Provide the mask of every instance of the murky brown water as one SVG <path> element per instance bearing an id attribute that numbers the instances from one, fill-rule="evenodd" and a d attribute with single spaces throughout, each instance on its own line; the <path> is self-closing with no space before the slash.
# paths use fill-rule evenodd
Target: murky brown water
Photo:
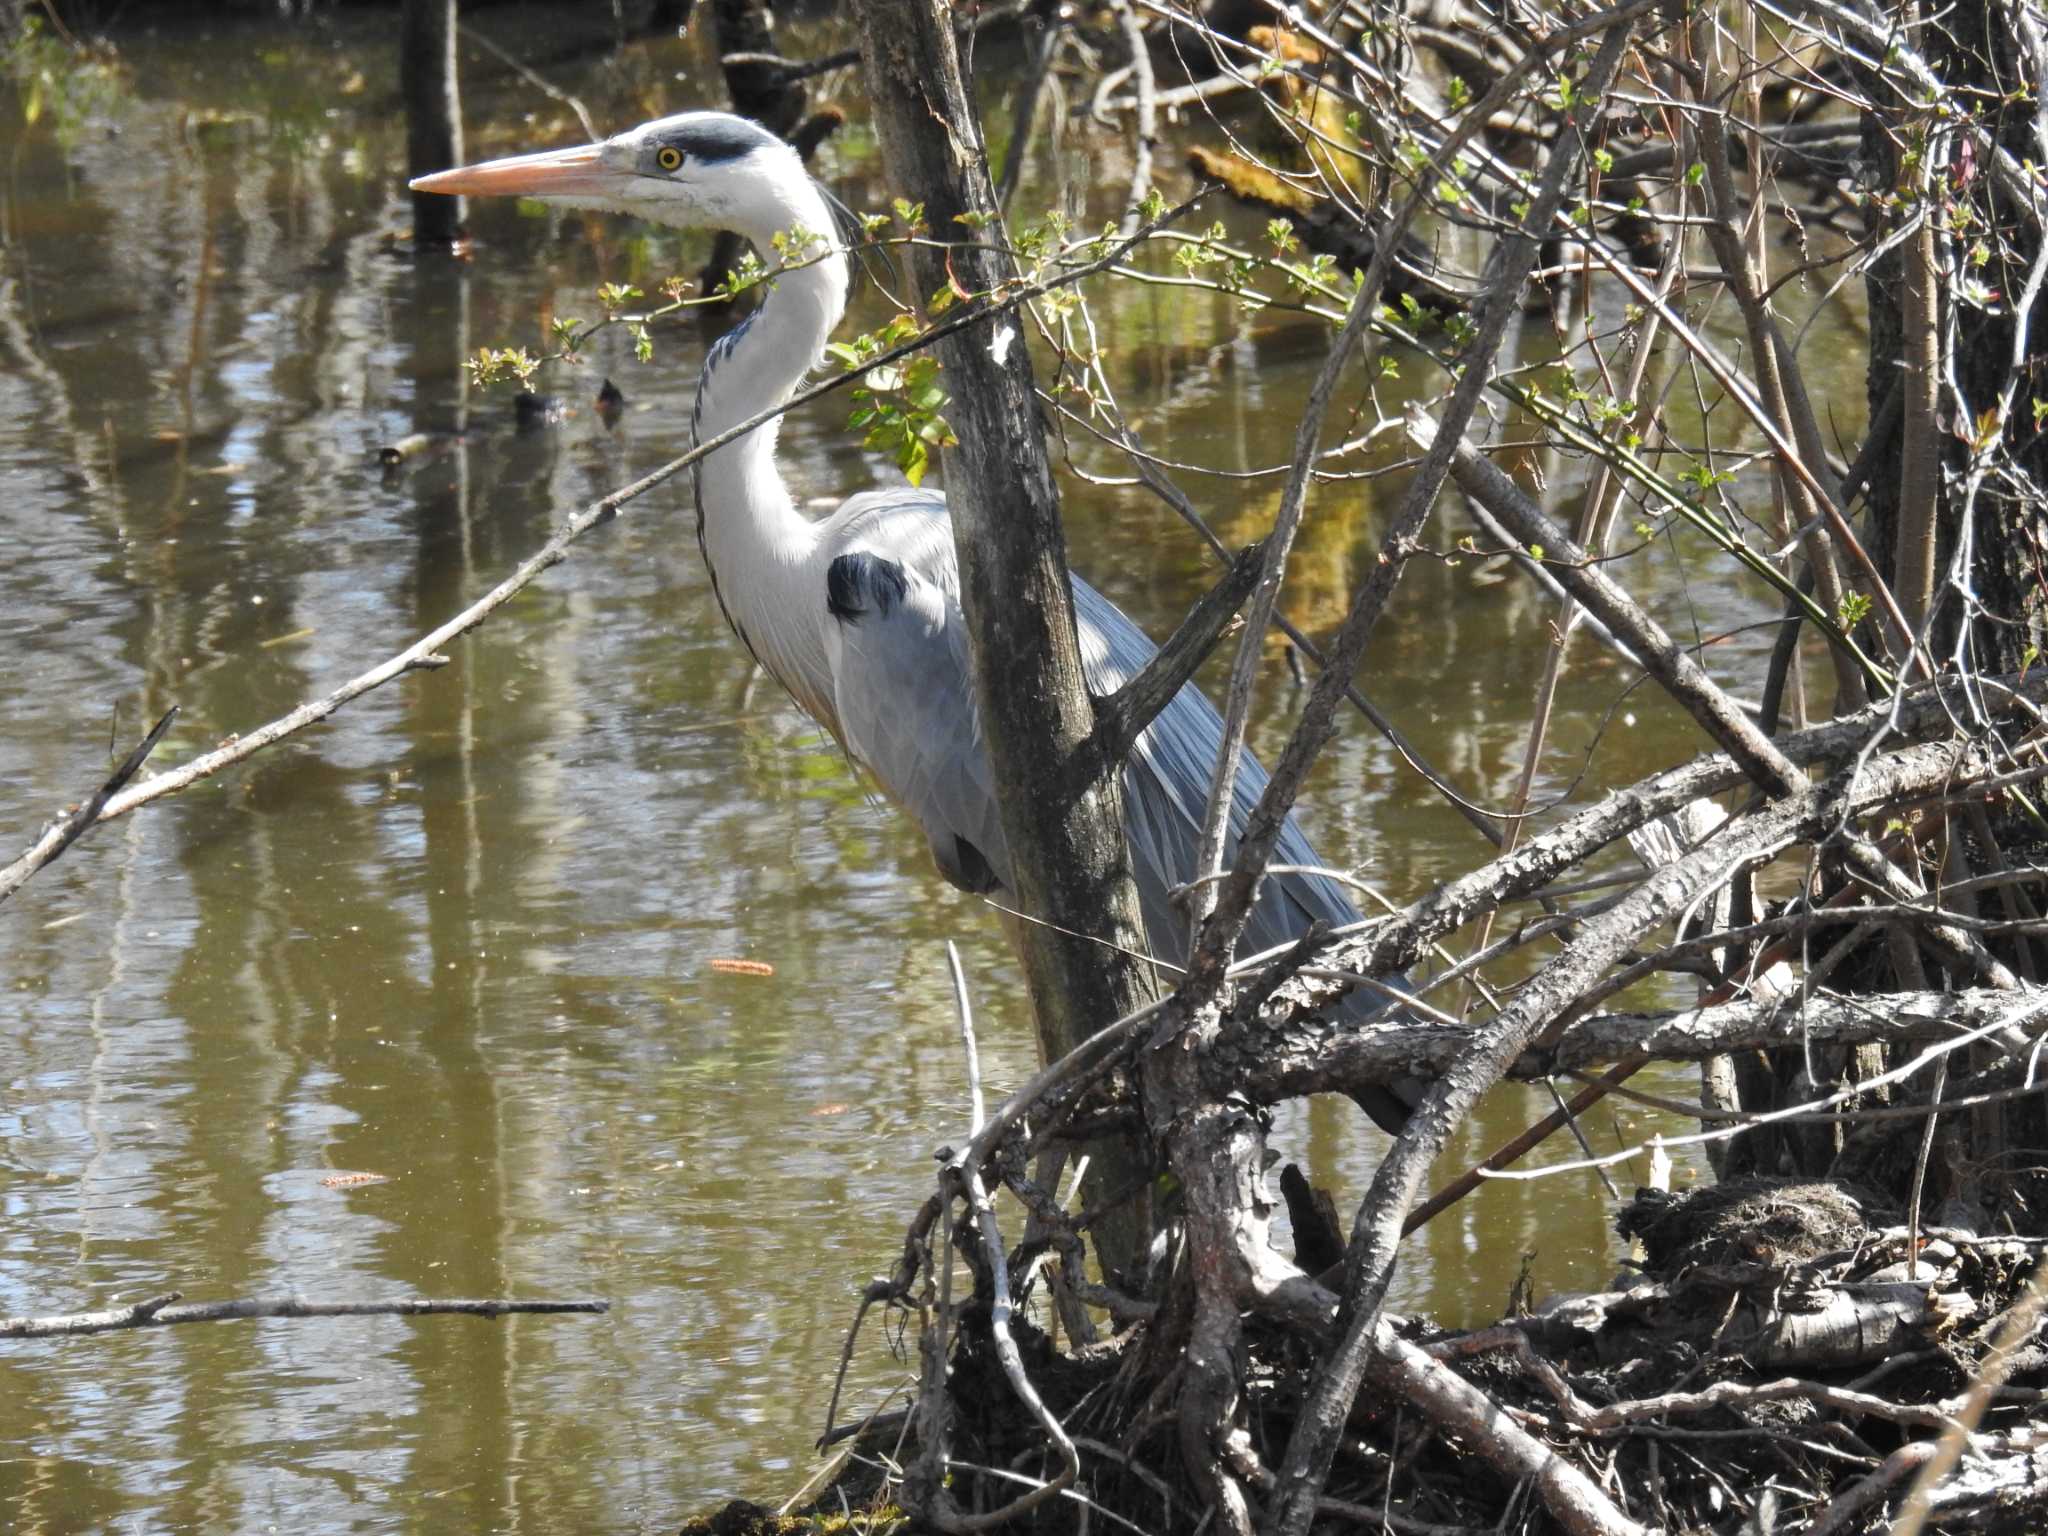
<path id="1" fill-rule="evenodd" d="M 600 1296 L 607 1318 L 239 1323 L 0 1348 L 0 1528 L 16 1531 L 659 1530 L 718 1494 L 774 1495 L 800 1481 L 857 1286 L 883 1267 L 964 1107 L 942 941 L 961 941 L 979 996 L 985 1069 L 1000 1087 L 1033 1062 L 1012 968 L 991 916 L 937 879 L 917 837 L 855 781 L 830 743 L 749 669 L 715 611 L 676 488 L 633 508 L 431 673 L 386 688 L 246 769 L 99 831 L 0 910 L 0 1314 L 67 1312 L 160 1294 Z M 603 338 L 577 395 L 609 371 L 635 403 L 615 433 L 583 411 L 554 432 L 516 433 L 507 399 L 467 389 L 455 360 L 480 343 L 535 342 L 544 315 L 595 312 L 595 285 L 695 270 L 704 242 L 613 221 L 475 209 L 480 248 L 467 266 L 409 258 L 389 28 L 378 22 L 124 36 L 125 80 L 104 112 L 68 130 L 0 91 L 0 851 L 9 855 L 171 702 L 185 711 L 160 764 L 260 723 L 388 655 L 495 582 L 577 503 L 680 450 L 702 336 L 668 335 L 652 369 Z M 1238 469 L 1280 462 L 1321 344 L 1314 330 L 1181 291 L 1098 294 L 1126 405 L 1162 452 Z M 1418 561 L 1372 655 L 1370 689 L 1478 799 L 1506 801 L 1550 608 L 1521 585 Z M 1494 1313 L 1528 1250 L 1543 1289 L 1599 1284 L 1614 1262 L 1601 1208 L 1572 1180 L 1493 1188 L 1427 1229 L 1401 1272 L 1401 1301 L 1459 1321 Z M 1324 764 L 1306 814 L 1324 853 L 1406 897 L 1479 856 L 1471 830 L 1358 726 Z M 1204 556 L 1154 502 L 1069 482 L 1076 560 L 1157 633 L 1208 580 Z M 548 65 L 609 127 L 721 97 L 696 45 L 668 42 Z M 1376 481 L 1321 496 L 1295 566 L 1294 616 L 1325 629 L 1375 535 Z M 472 154 L 569 141 L 567 111 L 468 51 Z M 1319 1104 L 1282 1122 L 1281 1143 L 1354 1201 L 1382 1142 L 1347 1104 Z M 830 402 L 789 423 L 784 452 L 811 491 L 836 495 L 894 474 L 856 451 Z M 1588 646 L 1569 676 L 1548 782 L 1575 774 L 1626 679 Z M 1620 779 L 1684 756 L 1691 740 L 1640 690 L 1593 759 L 1596 780 Z M 1248 537 L 1271 511 L 1277 480 L 1188 482 L 1228 533 Z M 881 203 L 871 143 L 850 131 L 825 152 L 823 170 L 857 206 Z M 1070 138 L 1059 172 L 1113 200 L 1124 179 L 1116 140 Z M 406 432 L 468 427 L 464 445 L 385 477 L 374 450 Z M 1463 1160 L 1524 1124 L 1532 1099 L 1508 1094 L 1455 1150 Z M 1703 633 L 1762 615 L 1698 584 L 1688 594 Z M 871 1330 L 857 1372 L 869 1397 L 902 1375 Z M 1295 699 L 1276 665 L 1258 740 L 1271 752 Z M 491 9 L 477 23 L 536 56 L 547 51 L 517 11 Z M 1715 653 L 1728 675 L 1753 678 L 1760 641 L 1744 634 Z M 718 955 L 771 961 L 771 979 L 713 972 Z M 391 1182 L 338 1190 L 322 1178 L 361 1169 Z"/>

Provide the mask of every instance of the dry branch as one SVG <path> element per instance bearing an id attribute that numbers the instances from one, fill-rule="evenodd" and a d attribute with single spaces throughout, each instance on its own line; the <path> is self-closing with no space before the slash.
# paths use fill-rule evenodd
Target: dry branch
<path id="1" fill-rule="evenodd" d="M 107 806 L 137 774 L 178 715 L 178 706 L 172 706 L 91 797 L 53 822 L 32 850 L 0 873 L 0 902 L 39 870 L 55 860 L 105 815 Z"/>
<path id="2" fill-rule="evenodd" d="M 1554 1042 L 1525 1051 L 1510 1063 L 1504 1076 L 1527 1081 L 1639 1059 L 1695 1061 L 1743 1050 L 1939 1040 L 2039 1015 L 2042 993 L 1984 990 L 1863 995 L 1816 991 L 1805 999 L 1759 997 L 1682 1010 L 1602 1013 L 1572 1020 Z M 1406 1075 L 1434 1076 L 1448 1069 L 1471 1040 L 1470 1031 L 1411 1020 L 1387 1019 L 1334 1031 L 1312 1025 L 1266 1035 L 1258 1051 L 1237 1051 L 1204 1064 L 1210 1093 L 1239 1092 L 1254 1102 L 1271 1103 Z"/>
<path id="3" fill-rule="evenodd" d="M 1588 1475 L 1521 1427 L 1490 1397 L 1421 1349 L 1397 1336 L 1382 1322 L 1375 1338 L 1370 1373 L 1376 1385 L 1397 1394 L 1426 1414 L 1432 1422 L 1469 1444 L 1508 1480 L 1533 1482 L 1547 1510 L 1572 1536 L 1639 1536 L 1646 1528 L 1627 1517 Z"/>
<path id="4" fill-rule="evenodd" d="M 1407 968 L 1426 956 L 1429 945 L 1505 902 L 1531 896 L 1631 832 L 1694 801 L 1741 785 L 1746 777 L 1730 757 L 1716 753 L 1616 790 L 1516 849 L 1439 886 L 1390 920 L 1371 922 L 1355 933 L 1334 935 L 1320 946 L 1315 962 L 1337 971 L 1384 976 Z M 1796 763 L 1833 767 L 1850 762 L 1882 735 L 1902 740 L 1950 730 L 1959 719 L 1987 726 L 1979 706 L 1993 706 L 2029 725 L 2039 719 L 2039 702 L 2048 698 L 2048 675 L 1944 683 L 1775 741 L 1775 748 Z M 1255 1029 L 1262 1031 L 1307 1018 L 1349 989 L 1348 982 L 1298 975 L 1274 990 Z M 1857 812 L 1938 787 L 1939 773 L 1907 775 L 1914 788 L 1855 801 Z M 1994 775 L 1998 764 L 1986 760 L 1983 772 Z M 1233 1014 L 1234 1026 L 1246 1027 L 1242 1014 Z"/>
<path id="5" fill-rule="evenodd" d="M 180 1293 L 173 1292 L 123 1308 L 56 1316 L 22 1317 L 0 1320 L 0 1338 L 45 1338 L 204 1322 L 248 1319 L 362 1316 L 417 1316 L 450 1314 L 493 1318 L 516 1314 L 607 1313 L 611 1303 L 601 1300 L 554 1300 L 397 1298 L 375 1301 L 317 1302 L 298 1296 L 252 1298 L 206 1303 L 180 1303 Z"/>

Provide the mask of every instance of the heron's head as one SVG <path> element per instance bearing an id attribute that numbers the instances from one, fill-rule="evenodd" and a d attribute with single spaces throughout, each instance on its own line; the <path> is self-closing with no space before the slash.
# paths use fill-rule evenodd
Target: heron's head
<path id="1" fill-rule="evenodd" d="M 748 120 L 724 113 L 699 110 L 656 120 L 593 144 L 493 160 L 417 178 L 410 183 L 412 190 L 455 195 L 524 197 L 565 206 L 628 214 L 673 226 L 728 228 L 747 234 L 788 229 L 810 211 L 805 202 L 816 195 L 796 153 L 780 139 Z"/>

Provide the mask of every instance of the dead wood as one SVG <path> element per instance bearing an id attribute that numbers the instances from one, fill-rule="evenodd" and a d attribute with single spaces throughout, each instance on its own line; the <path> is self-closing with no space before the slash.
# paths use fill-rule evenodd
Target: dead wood
<path id="1" fill-rule="evenodd" d="M 0 1319 L 0 1338 L 49 1338 L 212 1321 L 367 1316 L 465 1315 L 492 1318 L 519 1314 L 606 1313 L 611 1303 L 601 1300 L 446 1299 L 411 1297 L 371 1301 L 321 1302 L 298 1296 L 242 1299 L 207 1303 L 181 1303 L 180 1293 L 172 1292 L 125 1307 L 66 1315 Z"/>

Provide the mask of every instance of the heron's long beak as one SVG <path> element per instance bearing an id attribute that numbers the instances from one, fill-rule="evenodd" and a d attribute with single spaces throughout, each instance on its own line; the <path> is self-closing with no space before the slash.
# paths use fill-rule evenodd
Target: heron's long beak
<path id="1" fill-rule="evenodd" d="M 601 146 L 593 144 L 494 160 L 419 177 L 408 183 L 412 190 L 439 194 L 481 196 L 573 196 L 601 192 L 616 181 L 616 173 L 605 166 Z"/>

